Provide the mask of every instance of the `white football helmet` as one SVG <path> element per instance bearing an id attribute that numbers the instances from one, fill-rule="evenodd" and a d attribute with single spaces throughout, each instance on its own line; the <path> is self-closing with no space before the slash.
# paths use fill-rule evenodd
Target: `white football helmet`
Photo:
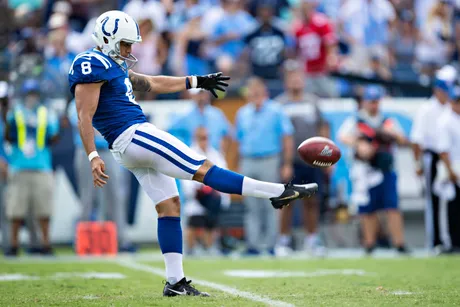
<path id="1" fill-rule="evenodd" d="M 122 56 L 120 53 L 120 41 L 122 41 L 133 44 L 142 42 L 139 27 L 136 21 L 129 15 L 121 11 L 113 10 L 104 13 L 97 18 L 95 27 L 92 36 L 97 45 L 105 55 L 109 56 L 115 60 L 127 61 L 128 69 L 135 65 L 138 60 L 131 54 L 127 57 Z"/>

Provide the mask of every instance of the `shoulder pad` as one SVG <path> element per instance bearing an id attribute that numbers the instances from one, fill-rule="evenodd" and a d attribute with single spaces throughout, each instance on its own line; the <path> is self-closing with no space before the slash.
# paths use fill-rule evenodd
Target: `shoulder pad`
<path id="1" fill-rule="evenodd" d="M 108 59 L 102 55 L 94 52 L 84 52 L 76 56 L 70 68 L 69 73 L 69 84 L 71 87 L 71 91 L 73 92 L 75 85 L 79 83 L 91 83 L 103 81 L 109 81 L 114 78 L 113 73 L 114 62 Z"/>

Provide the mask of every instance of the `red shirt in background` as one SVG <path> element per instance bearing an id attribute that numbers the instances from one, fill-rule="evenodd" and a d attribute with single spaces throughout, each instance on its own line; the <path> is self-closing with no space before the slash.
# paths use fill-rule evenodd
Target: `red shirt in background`
<path id="1" fill-rule="evenodd" d="M 309 74 L 320 74 L 328 72 L 326 64 L 327 58 L 327 46 L 335 44 L 338 41 L 332 24 L 327 17 L 323 14 L 315 12 L 308 23 L 304 22 L 299 24 L 293 29 L 296 37 L 297 48 L 301 59 L 305 62 L 305 72 Z"/>

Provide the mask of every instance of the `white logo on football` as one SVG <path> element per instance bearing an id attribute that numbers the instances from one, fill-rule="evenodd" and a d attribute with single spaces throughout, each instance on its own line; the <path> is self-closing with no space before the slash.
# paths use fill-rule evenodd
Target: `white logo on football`
<path id="1" fill-rule="evenodd" d="M 328 156 L 328 157 L 332 156 L 332 152 L 334 151 L 330 148 L 329 147 L 327 144 L 322 151 L 321 150 L 320 156 Z"/>

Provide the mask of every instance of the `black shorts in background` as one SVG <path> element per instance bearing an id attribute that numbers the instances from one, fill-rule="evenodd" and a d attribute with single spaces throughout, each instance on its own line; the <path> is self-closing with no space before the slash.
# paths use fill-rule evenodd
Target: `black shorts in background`
<path id="1" fill-rule="evenodd" d="M 304 163 L 295 163 L 293 166 L 294 177 L 292 181 L 293 184 L 300 184 L 317 183 L 319 187 L 318 193 L 316 193 L 318 197 L 321 197 L 323 193 L 322 189 L 324 181 L 324 174 L 322 170 L 318 168 L 312 167 Z"/>
<path id="2" fill-rule="evenodd" d="M 198 215 L 194 216 L 190 216 L 188 220 L 188 227 L 193 228 L 203 228 L 207 230 L 212 230 L 216 228 L 218 223 L 218 220 L 214 218 L 211 218 L 205 215 Z"/>

